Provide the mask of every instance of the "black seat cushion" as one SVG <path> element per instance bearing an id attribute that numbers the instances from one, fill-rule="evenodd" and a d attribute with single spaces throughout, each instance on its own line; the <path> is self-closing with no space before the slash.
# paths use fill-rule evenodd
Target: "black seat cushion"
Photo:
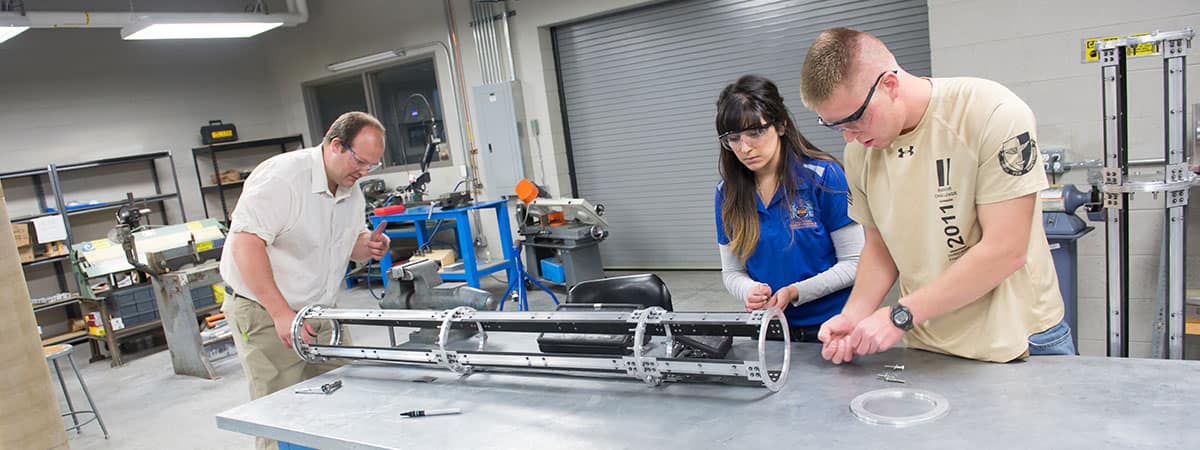
<path id="1" fill-rule="evenodd" d="M 644 307 L 660 307 L 668 311 L 673 311 L 670 292 L 661 278 L 654 274 L 638 274 L 583 281 L 577 284 L 569 291 L 567 303 L 614 303 L 642 305 Z"/>

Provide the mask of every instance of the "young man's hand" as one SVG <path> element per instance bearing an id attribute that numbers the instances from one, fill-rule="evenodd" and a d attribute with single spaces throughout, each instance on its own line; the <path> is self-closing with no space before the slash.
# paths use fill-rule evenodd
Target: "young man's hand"
<path id="1" fill-rule="evenodd" d="M 854 330 L 857 324 L 852 318 L 844 314 L 839 314 L 832 317 L 820 326 L 817 339 L 823 343 L 822 352 L 822 357 L 836 364 L 852 361 L 854 354 L 854 349 L 848 344 L 848 339 Z"/>
<path id="2" fill-rule="evenodd" d="M 894 324 L 891 319 L 890 308 L 884 307 L 879 309 L 862 321 L 855 327 L 848 340 L 849 345 L 856 355 L 866 355 L 886 351 L 895 345 L 904 335 L 905 331 Z"/>

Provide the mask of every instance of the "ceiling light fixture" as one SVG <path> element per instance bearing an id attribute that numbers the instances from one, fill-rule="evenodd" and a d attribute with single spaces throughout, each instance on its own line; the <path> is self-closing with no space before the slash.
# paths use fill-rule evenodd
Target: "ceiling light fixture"
<path id="1" fill-rule="evenodd" d="M 404 50 L 389 50 L 381 52 L 327 65 L 328 70 L 335 72 L 347 70 L 384 62 L 404 57 L 406 53 Z"/>
<path id="2" fill-rule="evenodd" d="M 0 17 L 0 43 L 4 42 L 22 33 L 30 28 L 30 22 L 28 18 L 20 15 L 13 15 L 11 16 Z"/>
<path id="3" fill-rule="evenodd" d="M 238 38 L 245 38 L 254 36 L 283 25 L 283 22 L 215 22 L 161 23 L 148 22 L 137 24 L 121 29 L 122 39 L 129 40 L 194 39 Z"/>

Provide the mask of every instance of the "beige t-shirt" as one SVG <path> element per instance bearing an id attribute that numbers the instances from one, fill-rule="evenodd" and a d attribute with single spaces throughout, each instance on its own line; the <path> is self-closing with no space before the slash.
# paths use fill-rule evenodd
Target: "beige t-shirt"
<path id="1" fill-rule="evenodd" d="M 845 167 L 851 194 L 849 214 L 856 222 L 879 230 L 897 266 L 902 295 L 909 295 L 942 275 L 950 265 L 981 240 L 982 230 L 977 217 L 977 205 L 999 202 L 1037 192 L 1048 187 L 1036 144 L 1036 122 L 1029 107 L 1007 88 L 995 82 L 974 78 L 933 78 L 931 100 L 919 125 L 885 149 L 867 149 L 855 141 L 845 146 Z M 1027 355 L 1029 336 L 1046 330 L 1063 320 L 1064 308 L 1041 218 L 1041 204 L 1036 202 L 1025 265 L 979 299 L 955 311 L 916 325 L 906 336 L 907 346 L 979 360 L 1006 362 Z"/>

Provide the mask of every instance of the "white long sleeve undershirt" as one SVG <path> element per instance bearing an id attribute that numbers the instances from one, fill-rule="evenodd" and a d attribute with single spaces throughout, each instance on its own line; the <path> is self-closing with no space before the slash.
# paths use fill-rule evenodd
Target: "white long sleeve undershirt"
<path id="1" fill-rule="evenodd" d="M 797 306 L 815 300 L 853 285 L 860 255 L 864 244 L 864 234 L 862 226 L 856 223 L 852 223 L 831 233 L 837 259 L 836 263 L 826 270 L 809 278 L 792 284 L 798 292 L 798 297 L 791 303 Z M 727 245 L 719 245 L 722 267 L 722 275 L 725 287 L 740 302 L 745 303 L 750 290 L 761 283 L 751 278 L 748 274 L 744 263 L 735 256 Z"/>

